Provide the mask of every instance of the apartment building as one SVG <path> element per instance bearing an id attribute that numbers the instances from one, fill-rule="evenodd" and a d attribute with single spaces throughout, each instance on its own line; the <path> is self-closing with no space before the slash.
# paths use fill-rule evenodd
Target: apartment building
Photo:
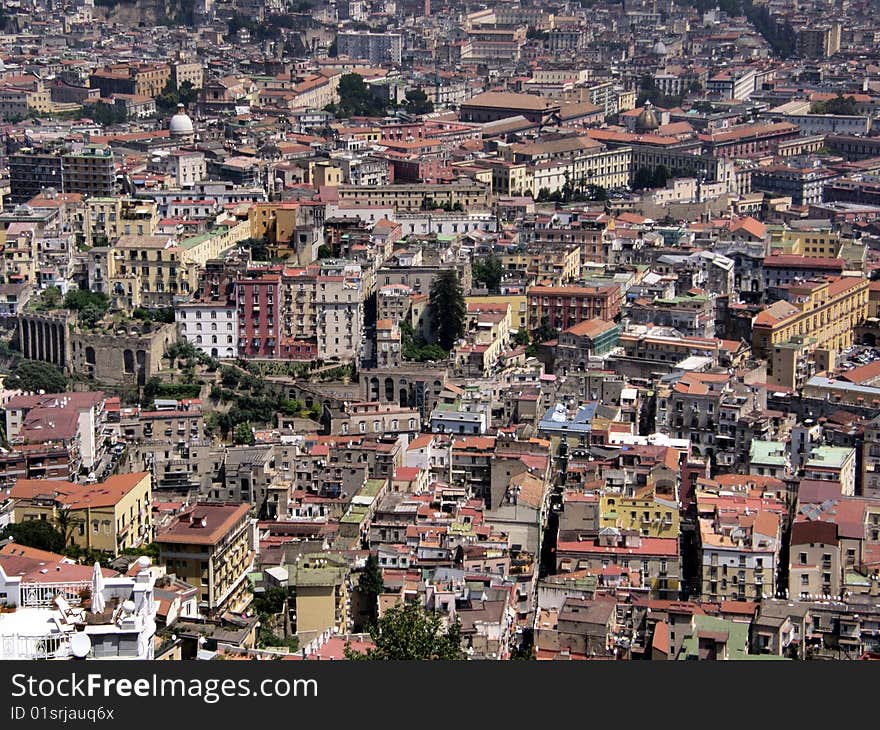
<path id="1" fill-rule="evenodd" d="M 220 504 L 196 503 L 171 517 L 167 524 L 160 525 L 156 532 L 155 542 L 159 549 L 158 562 L 189 584 L 199 588 L 199 612 L 210 617 L 228 611 L 243 611 L 251 601 L 251 594 L 248 588 L 247 575 L 252 566 L 254 553 L 253 519 L 249 515 L 251 504 Z"/>
<path id="2" fill-rule="evenodd" d="M 775 595 L 783 521 L 788 509 L 780 499 L 708 493 L 698 489 L 696 495 L 699 524 L 701 579 L 701 597 L 708 601 L 738 600 L 761 601 L 763 597 Z"/>
<path id="3" fill-rule="evenodd" d="M 243 357 L 278 358 L 280 351 L 281 317 L 281 274 L 276 269 L 251 269 L 235 282 L 238 324 L 238 355 Z"/>
<path id="4" fill-rule="evenodd" d="M 125 550 L 151 541 L 153 532 L 152 511 L 152 479 L 148 472 L 113 475 L 103 482 L 84 484 L 42 479 L 19 479 L 9 492 L 14 502 L 15 521 L 44 520 L 52 524 L 60 525 L 59 514 L 64 511 L 66 523 L 63 529 L 69 542 L 83 549 L 101 551 L 117 556 Z"/>
<path id="5" fill-rule="evenodd" d="M 781 300 L 767 307 L 754 318 L 752 329 L 752 345 L 754 356 L 767 360 L 768 383 L 800 389 L 816 372 L 833 368 L 835 356 L 854 343 L 854 327 L 864 321 L 867 315 L 869 281 L 865 278 L 841 277 L 832 280 L 794 284 L 787 287 L 789 301 Z"/>
<path id="6" fill-rule="evenodd" d="M 108 145 L 90 144 L 61 154 L 60 150 L 40 151 L 29 148 L 20 149 L 16 154 L 9 155 L 10 189 L 10 201 L 15 204 L 25 203 L 42 192 L 44 188 L 53 188 L 63 193 L 72 193 L 100 197 L 111 197 L 116 189 L 116 172 L 112 151 Z"/>
<path id="7" fill-rule="evenodd" d="M 694 372 L 685 374 L 672 386 L 662 386 L 657 390 L 656 425 L 659 432 L 668 434 L 680 439 L 689 439 L 695 454 L 702 456 L 713 456 L 718 448 L 716 442 L 722 398 L 730 388 L 731 376 L 726 372 Z"/>
<path id="8" fill-rule="evenodd" d="M 87 198 L 84 202 L 84 232 L 86 243 L 91 246 L 102 246 L 115 242 L 120 236 L 150 236 L 155 234 L 159 221 L 157 207 L 154 201 L 122 197 L 103 197 L 95 196 Z"/>
<path id="9" fill-rule="evenodd" d="M 103 432 L 106 416 L 104 408 L 105 401 L 103 392 L 80 392 L 72 393 L 21 395 L 13 396 L 4 404 L 6 438 L 14 451 L 28 451 L 38 447 L 53 449 L 61 448 L 66 452 L 69 471 L 63 478 L 78 481 L 82 474 L 87 474 L 98 466 L 104 453 Z"/>
<path id="10" fill-rule="evenodd" d="M 533 333 L 546 323 L 549 327 L 562 330 L 589 319 L 615 320 L 621 313 L 621 296 L 620 287 L 615 285 L 584 287 L 553 287 L 533 286 L 528 289 L 528 327 Z"/>
<path id="11" fill-rule="evenodd" d="M 175 318 L 179 325 L 180 335 L 189 341 L 198 349 L 210 357 L 231 359 L 237 357 L 239 352 L 238 343 L 239 332 L 238 309 L 233 302 L 194 301 L 178 304 L 175 308 Z"/>
<path id="12" fill-rule="evenodd" d="M 375 33 L 359 31 L 357 32 L 342 32 L 337 35 L 337 46 L 338 54 L 353 59 L 360 59 L 367 60 L 373 65 L 378 66 L 384 64 L 399 65 L 402 59 L 403 37 L 400 33 Z"/>
<path id="13" fill-rule="evenodd" d="M 561 532 L 556 547 L 556 573 L 563 573 L 586 570 L 598 573 L 614 566 L 619 569 L 640 573 L 642 585 L 648 588 L 651 597 L 663 600 L 678 600 L 681 577 L 681 563 L 678 538 L 643 537 L 636 532 L 622 531 L 615 528 L 603 528 L 597 537 Z"/>

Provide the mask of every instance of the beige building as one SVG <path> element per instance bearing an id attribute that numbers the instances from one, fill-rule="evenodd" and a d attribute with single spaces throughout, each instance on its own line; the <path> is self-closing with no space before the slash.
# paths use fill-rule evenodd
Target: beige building
<path id="1" fill-rule="evenodd" d="M 853 329 L 867 318 L 869 279 L 857 277 L 841 277 L 820 282 L 813 281 L 791 285 L 788 289 L 791 301 L 780 300 L 767 307 L 755 317 L 752 328 L 752 345 L 754 356 L 767 360 L 768 383 L 794 388 L 800 388 L 812 374 L 818 371 L 830 369 L 834 364 L 834 356 L 853 344 Z"/>
<path id="2" fill-rule="evenodd" d="M 251 601 L 247 578 L 253 562 L 254 551 L 253 519 L 249 516 L 250 504 L 213 504 L 197 503 L 172 517 L 169 523 L 158 528 L 155 541 L 159 548 L 159 563 L 188 583 L 199 588 L 199 612 L 210 617 L 226 611 L 243 611 Z"/>
<path id="3" fill-rule="evenodd" d="M 105 482 L 90 484 L 74 484 L 69 482 L 37 479 L 19 479 L 13 487 L 10 495 L 14 501 L 14 518 L 16 523 L 32 520 L 44 520 L 56 526 L 67 537 L 69 542 L 81 548 L 107 552 L 116 556 L 126 549 L 150 542 L 152 538 L 151 475 L 146 472 L 110 476 Z"/>
<path id="4" fill-rule="evenodd" d="M 437 185 L 420 183 L 393 185 L 379 187 L 367 186 L 341 185 L 337 190 L 339 203 L 365 207 L 392 207 L 396 210 L 423 211 L 426 202 L 431 202 L 436 206 L 459 204 L 466 209 L 488 206 L 490 189 L 483 185 L 475 182 L 459 182 L 446 185 Z"/>
<path id="5" fill-rule="evenodd" d="M 310 632 L 320 633 L 329 629 L 336 629 L 341 633 L 348 631 L 350 622 L 349 603 L 349 571 L 347 561 L 341 557 L 328 553 L 302 554 L 293 565 L 288 566 L 288 583 L 295 595 L 296 617 L 296 632 L 300 635 Z"/>
<path id="6" fill-rule="evenodd" d="M 84 231 L 86 243 L 90 246 L 110 245 L 122 236 L 153 236 L 158 225 L 157 205 L 154 201 L 120 197 L 90 197 L 85 200 L 85 212 Z"/>

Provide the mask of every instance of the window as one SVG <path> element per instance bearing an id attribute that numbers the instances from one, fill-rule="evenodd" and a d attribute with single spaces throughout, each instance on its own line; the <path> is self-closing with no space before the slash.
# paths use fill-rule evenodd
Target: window
<path id="1" fill-rule="evenodd" d="M 803 552 L 799 554 L 799 564 L 802 565 L 806 565 L 807 563 L 807 553 Z"/>

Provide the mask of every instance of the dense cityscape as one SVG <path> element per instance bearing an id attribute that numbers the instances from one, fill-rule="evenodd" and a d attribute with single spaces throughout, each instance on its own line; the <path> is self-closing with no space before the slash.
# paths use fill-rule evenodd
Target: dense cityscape
<path id="1" fill-rule="evenodd" d="M 434 0 L 4 0 L 0 22 L 0 659 L 334 660 L 345 659 L 604 660 L 880 660 L 880 20 L 873 0 L 688 0 L 450 2 Z"/>

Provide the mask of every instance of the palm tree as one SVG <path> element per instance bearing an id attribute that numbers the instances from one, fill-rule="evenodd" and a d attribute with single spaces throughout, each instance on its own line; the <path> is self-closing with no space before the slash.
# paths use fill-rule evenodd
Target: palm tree
<path id="1" fill-rule="evenodd" d="M 73 533 L 76 528 L 84 524 L 84 519 L 80 517 L 72 515 L 68 506 L 64 506 L 56 512 L 54 521 L 56 527 L 63 537 L 65 547 L 68 547 L 73 541 Z"/>

